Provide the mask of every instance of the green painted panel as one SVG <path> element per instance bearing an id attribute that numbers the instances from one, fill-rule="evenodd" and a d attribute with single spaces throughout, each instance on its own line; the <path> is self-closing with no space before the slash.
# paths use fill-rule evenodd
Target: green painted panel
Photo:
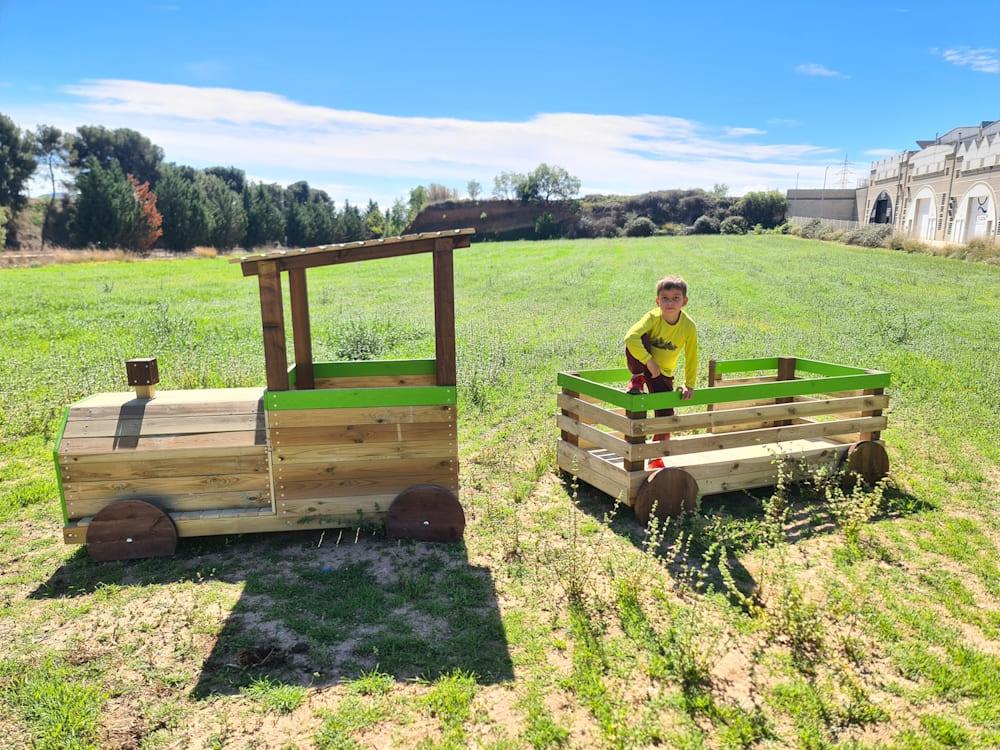
<path id="1" fill-rule="evenodd" d="M 625 368 L 612 368 L 614 369 L 588 370 L 574 372 L 573 374 L 583 379 L 596 383 L 623 382 L 628 381 L 631 377 L 631 372 Z"/>
<path id="2" fill-rule="evenodd" d="M 884 388 L 890 384 L 889 373 L 880 373 L 831 377 L 696 389 L 691 399 L 682 401 L 679 392 L 656 394 L 630 395 L 620 390 L 560 372 L 557 379 L 560 386 L 598 398 L 631 411 L 644 411 L 667 408 L 806 395 L 861 389 Z"/>
<path id="3" fill-rule="evenodd" d="M 748 372 L 759 370 L 776 370 L 778 366 L 778 357 L 772 357 L 770 358 L 760 358 L 725 360 L 718 360 L 716 363 L 716 374 L 722 374 Z"/>
<path id="4" fill-rule="evenodd" d="M 352 377 L 398 375 L 427 375 L 436 373 L 436 361 L 432 359 L 409 359 L 407 360 L 388 360 L 350 361 L 323 363 L 313 363 L 313 373 L 315 378 Z M 288 369 L 289 377 L 289 387 L 294 388 L 297 382 L 296 365 L 292 364 Z"/>
<path id="5" fill-rule="evenodd" d="M 55 441 L 53 452 L 55 471 L 64 525 L 68 524 L 68 515 L 62 482 L 59 460 L 59 451 L 70 411 L 68 406 L 64 410 L 60 426 Z"/>
<path id="6" fill-rule="evenodd" d="M 408 387 L 318 389 L 314 390 L 265 391 L 264 400 L 266 410 L 355 408 L 361 407 L 396 406 L 411 406 L 455 404 L 457 400 L 457 389 L 453 386 L 414 386 Z"/>
<path id="7" fill-rule="evenodd" d="M 862 368 L 858 368 L 820 361 L 800 358 L 796 363 L 796 370 L 824 376 L 836 376 L 841 375 L 864 374 L 870 372 Z"/>

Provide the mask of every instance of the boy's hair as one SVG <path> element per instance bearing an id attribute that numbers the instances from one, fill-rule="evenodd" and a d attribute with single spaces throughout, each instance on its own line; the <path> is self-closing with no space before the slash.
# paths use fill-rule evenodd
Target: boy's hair
<path id="1" fill-rule="evenodd" d="M 657 297 L 663 290 L 676 289 L 680 290 L 685 297 L 687 296 L 688 288 L 687 284 L 684 279 L 678 276 L 668 276 L 663 278 L 657 283 L 656 291 Z"/>

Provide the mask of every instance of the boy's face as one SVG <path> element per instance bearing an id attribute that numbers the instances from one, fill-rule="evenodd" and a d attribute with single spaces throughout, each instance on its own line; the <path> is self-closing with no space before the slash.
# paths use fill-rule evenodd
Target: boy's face
<path id="1" fill-rule="evenodd" d="M 680 289 L 674 288 L 668 288 L 660 291 L 656 298 L 656 302 L 664 319 L 674 323 L 678 319 L 681 309 L 688 303 L 688 298 Z"/>

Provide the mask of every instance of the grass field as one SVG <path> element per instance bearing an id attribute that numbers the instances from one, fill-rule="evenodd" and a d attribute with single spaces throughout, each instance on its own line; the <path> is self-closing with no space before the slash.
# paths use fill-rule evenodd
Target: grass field
<path id="1" fill-rule="evenodd" d="M 185 540 L 173 559 L 94 565 L 81 549 L 65 546 L 50 451 L 62 406 L 97 391 L 124 390 L 124 358 L 157 355 L 163 388 L 263 385 L 263 357 L 255 284 L 222 259 L 89 264 L 0 271 L 0 713 L 3 746 L 48 748 L 679 747 L 925 748 L 1000 747 L 1000 268 L 770 235 L 484 244 L 456 253 L 461 479 L 469 526 L 462 545 L 396 544 L 370 532 L 284 534 Z M 888 443 L 893 481 L 884 493 L 830 503 L 807 486 L 782 493 L 737 493 L 707 499 L 697 516 L 648 533 L 603 494 L 561 482 L 554 469 L 556 371 L 620 366 L 623 331 L 652 305 L 654 281 L 665 273 L 681 273 L 691 285 L 689 312 L 699 325 L 704 363 L 710 358 L 794 355 L 887 370 L 894 374 Z M 426 357 L 434 348 L 429 257 L 314 270 L 310 277 L 315 359 Z"/>

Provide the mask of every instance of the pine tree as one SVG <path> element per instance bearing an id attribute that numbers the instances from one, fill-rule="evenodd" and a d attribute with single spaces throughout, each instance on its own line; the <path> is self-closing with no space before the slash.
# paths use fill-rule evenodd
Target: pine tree
<path id="1" fill-rule="evenodd" d="M 211 228 L 209 222 L 206 198 L 194 182 L 185 175 L 184 168 L 170 166 L 163 169 L 162 175 L 157 185 L 158 208 L 163 218 L 163 245 L 172 250 L 188 250 L 196 246 L 207 242 Z"/>
<path id="2" fill-rule="evenodd" d="M 94 157 L 90 157 L 77 177 L 76 186 L 79 193 L 70 227 L 75 243 L 81 245 L 92 245 L 103 248 L 118 247 L 134 247 L 139 226 L 144 222 L 142 210 L 130 183 L 122 172 L 117 160 L 112 159 L 108 168 L 103 168 Z"/>

